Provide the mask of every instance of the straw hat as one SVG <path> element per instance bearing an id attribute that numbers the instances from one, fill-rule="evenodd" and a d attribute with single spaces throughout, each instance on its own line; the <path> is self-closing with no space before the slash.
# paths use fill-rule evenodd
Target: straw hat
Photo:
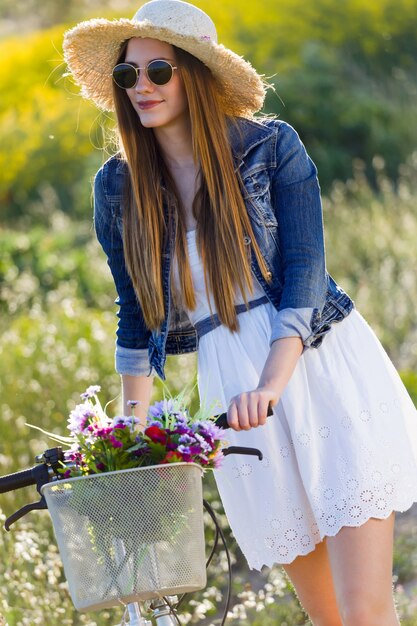
<path id="1" fill-rule="evenodd" d="M 265 87 L 261 78 L 250 64 L 241 57 L 217 42 L 217 33 L 214 23 L 207 14 L 193 5 L 181 0 L 152 0 L 142 6 L 131 19 L 108 20 L 99 18 L 82 22 L 65 33 L 63 46 L 65 59 L 76 83 L 81 86 L 81 93 L 85 98 L 93 100 L 98 107 L 107 110 L 114 110 L 112 91 L 112 70 L 117 60 L 122 42 L 133 37 L 150 38 L 157 39 L 179 47 L 201 60 L 212 72 L 218 83 L 225 113 L 238 116 L 250 116 L 262 107 L 265 95 Z"/>

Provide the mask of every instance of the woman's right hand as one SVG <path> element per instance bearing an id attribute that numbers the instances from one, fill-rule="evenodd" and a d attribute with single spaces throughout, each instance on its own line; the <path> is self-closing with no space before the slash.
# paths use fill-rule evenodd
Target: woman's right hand
<path id="1" fill-rule="evenodd" d="M 247 430 L 263 425 L 267 422 L 268 406 L 274 407 L 279 400 L 279 395 L 274 389 L 259 387 L 252 391 L 242 393 L 232 398 L 227 412 L 229 427 L 236 431 Z"/>

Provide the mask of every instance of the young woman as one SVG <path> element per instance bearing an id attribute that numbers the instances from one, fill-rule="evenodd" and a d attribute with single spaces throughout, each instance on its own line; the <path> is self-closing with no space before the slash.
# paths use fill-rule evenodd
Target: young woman
<path id="1" fill-rule="evenodd" d="M 154 374 L 164 377 L 165 355 L 198 350 L 199 389 L 202 400 L 228 412 L 231 444 L 253 445 L 264 452 L 263 462 L 228 458 L 215 475 L 230 526 L 251 568 L 281 564 L 293 582 L 301 602 L 315 626 L 393 626 L 398 624 L 392 593 L 393 530 L 395 511 L 406 511 L 417 498 L 417 412 L 384 349 L 351 300 L 326 272 L 321 204 L 315 168 L 295 131 L 282 121 L 252 117 L 264 103 L 264 84 L 251 65 L 217 42 L 215 25 L 200 9 L 179 0 L 155 0 L 143 5 L 132 20 L 93 20 L 81 23 L 66 34 L 64 46 L 67 63 L 84 96 L 116 114 L 121 151 L 105 163 L 95 178 L 95 226 L 118 291 L 119 317 L 116 347 L 116 367 L 122 378 L 124 400 L 140 399 L 146 412 Z M 266 420 L 268 404 L 274 406 L 274 415 Z"/>

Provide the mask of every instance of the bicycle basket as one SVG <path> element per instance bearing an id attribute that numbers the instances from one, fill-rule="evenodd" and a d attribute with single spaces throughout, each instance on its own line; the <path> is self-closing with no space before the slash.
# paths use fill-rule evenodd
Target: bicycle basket
<path id="1" fill-rule="evenodd" d="M 134 601 L 139 601 L 201 589 L 206 586 L 205 551 L 202 496 L 202 469 L 194 463 L 175 463 L 106 473 L 49 483 L 42 488 L 50 513 L 72 600 L 77 610 L 96 610 Z"/>

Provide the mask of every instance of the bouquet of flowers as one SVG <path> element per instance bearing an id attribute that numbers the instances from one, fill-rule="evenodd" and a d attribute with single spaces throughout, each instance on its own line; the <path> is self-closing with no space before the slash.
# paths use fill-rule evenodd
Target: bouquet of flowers
<path id="1" fill-rule="evenodd" d="M 52 481 L 42 487 L 52 521 L 74 605 L 81 610 L 101 608 L 132 600 L 158 597 L 161 589 L 169 595 L 202 588 L 206 583 L 201 471 L 218 467 L 223 457 L 222 450 L 225 432 L 217 427 L 206 411 L 199 410 L 194 416 L 186 408 L 185 393 L 155 403 L 149 408 L 145 423 L 141 425 L 135 413 L 139 401 L 130 401 L 132 415 L 110 417 L 99 401 L 99 385 L 92 385 L 81 396 L 82 402 L 71 411 L 68 422 L 69 436 L 61 437 L 36 428 L 67 448 L 60 471 L 62 480 Z"/>
<path id="2" fill-rule="evenodd" d="M 65 453 L 65 459 L 69 466 L 61 469 L 64 479 L 126 469 L 180 462 L 189 462 L 196 463 L 204 469 L 218 468 L 223 458 L 222 447 L 225 433 L 215 425 L 213 418 L 207 420 L 199 411 L 195 416 L 191 416 L 185 405 L 183 395 L 159 401 L 150 406 L 143 431 L 138 428 L 139 420 L 135 415 L 135 409 L 139 401 L 129 401 L 133 413 L 129 416 L 109 417 L 101 405 L 98 395 L 100 388 L 97 384 L 89 387 L 81 396 L 82 402 L 71 411 L 68 422 L 70 437 L 61 437 L 46 433 L 60 443 L 70 447 Z"/>

